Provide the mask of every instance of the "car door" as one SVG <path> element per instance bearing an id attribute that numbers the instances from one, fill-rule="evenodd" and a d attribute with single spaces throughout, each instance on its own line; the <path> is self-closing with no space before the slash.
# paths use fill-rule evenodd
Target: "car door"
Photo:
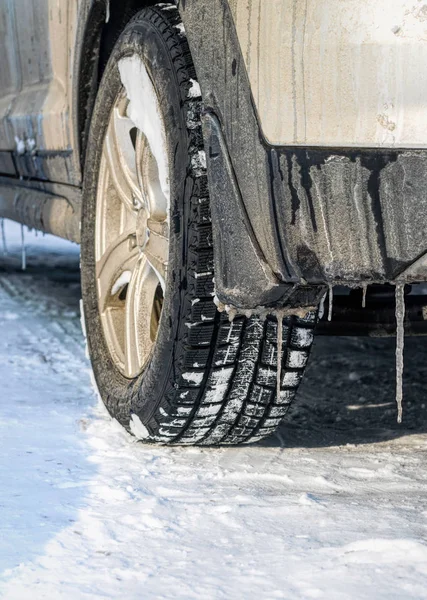
<path id="1" fill-rule="evenodd" d="M 63 183 L 79 184 L 80 178 L 77 161 L 73 153 L 71 101 L 71 73 L 74 55 L 74 44 L 79 2 L 64 0 L 0 0 L 0 150 L 2 170 L 5 174 L 13 174 L 14 167 L 11 155 L 13 152 L 17 174 Z"/>

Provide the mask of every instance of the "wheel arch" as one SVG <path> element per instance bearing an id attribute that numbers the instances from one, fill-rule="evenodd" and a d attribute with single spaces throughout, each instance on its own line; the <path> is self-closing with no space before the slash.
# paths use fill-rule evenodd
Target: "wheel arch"
<path id="1" fill-rule="evenodd" d="M 128 22 L 140 9 L 158 4 L 159 0 L 85 0 L 80 10 L 76 41 L 77 48 L 74 69 L 73 101 L 75 118 L 74 123 L 74 136 L 77 146 L 76 151 L 80 160 L 81 170 L 83 174 L 86 152 L 88 135 L 94 103 L 101 78 L 107 62 L 115 43 Z"/>

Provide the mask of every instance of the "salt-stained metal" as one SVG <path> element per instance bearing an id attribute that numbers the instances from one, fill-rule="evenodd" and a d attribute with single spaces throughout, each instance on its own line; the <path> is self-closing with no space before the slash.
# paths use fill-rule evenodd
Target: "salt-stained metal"
<path id="1" fill-rule="evenodd" d="M 252 0 L 229 0 L 264 134 L 270 143 L 308 146 L 425 148 L 427 144 L 427 112 L 425 108 L 427 93 L 427 81 L 421 66 L 427 64 L 427 2 L 421 0 Z"/>

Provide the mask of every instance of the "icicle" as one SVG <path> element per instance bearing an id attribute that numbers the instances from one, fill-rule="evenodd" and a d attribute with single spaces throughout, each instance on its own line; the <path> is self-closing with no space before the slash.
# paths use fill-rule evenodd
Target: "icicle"
<path id="1" fill-rule="evenodd" d="M 108 23 L 110 19 L 110 0 L 106 0 L 106 10 L 105 23 Z"/>
<path id="2" fill-rule="evenodd" d="M 25 226 L 21 225 L 21 267 L 24 272 L 26 269 L 26 253 L 25 242 L 24 231 L 24 227 Z"/>
<path id="3" fill-rule="evenodd" d="M 4 219 L 1 219 L 1 233 L 2 239 L 3 255 L 5 255 L 5 257 L 8 253 L 6 241 L 5 226 Z"/>
<path id="4" fill-rule="evenodd" d="M 280 400 L 281 388 L 282 363 L 283 351 L 283 316 L 280 312 L 277 315 L 277 378 L 277 402 L 281 401 Z"/>
<path id="5" fill-rule="evenodd" d="M 367 288 L 367 284 L 363 284 L 362 289 L 363 290 L 362 295 L 362 308 L 366 308 L 366 304 Z"/>
<path id="6" fill-rule="evenodd" d="M 333 307 L 333 285 L 331 284 L 329 284 L 329 303 L 328 320 L 329 322 L 332 321 Z"/>
<path id="7" fill-rule="evenodd" d="M 325 293 L 320 302 L 319 307 L 318 314 L 318 318 L 320 321 L 323 317 L 325 312 L 325 302 L 327 297 L 327 293 Z"/>
<path id="8" fill-rule="evenodd" d="M 402 423 L 403 382 L 404 354 L 404 328 L 405 306 L 405 300 L 404 295 L 405 285 L 399 282 L 396 286 L 396 399 L 398 410 L 398 423 Z"/>

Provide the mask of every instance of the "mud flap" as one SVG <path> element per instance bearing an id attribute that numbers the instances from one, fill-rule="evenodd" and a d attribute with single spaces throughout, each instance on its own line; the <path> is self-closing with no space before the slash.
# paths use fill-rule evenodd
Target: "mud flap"
<path id="1" fill-rule="evenodd" d="M 290 284 L 280 283 L 265 260 L 255 237 L 245 210 L 218 120 L 212 113 L 206 113 L 203 117 L 203 126 L 205 138 L 209 142 L 207 155 L 215 256 L 216 292 L 218 299 L 225 304 L 229 304 L 247 309 L 277 303 L 287 291 L 291 292 L 294 286 Z M 243 271 L 246 277 L 241 277 Z"/>

